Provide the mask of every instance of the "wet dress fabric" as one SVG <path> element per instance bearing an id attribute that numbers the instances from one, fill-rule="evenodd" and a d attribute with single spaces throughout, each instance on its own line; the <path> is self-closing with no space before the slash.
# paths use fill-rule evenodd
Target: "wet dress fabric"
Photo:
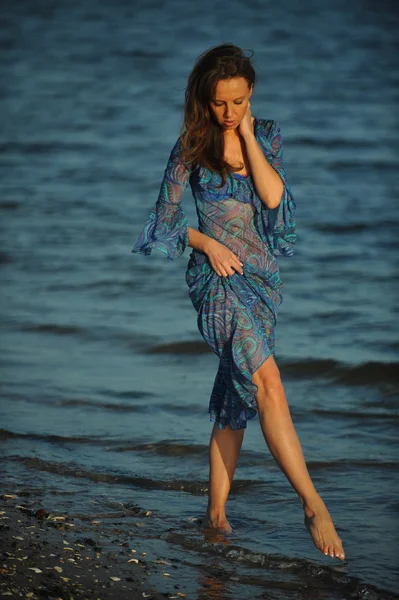
<path id="1" fill-rule="evenodd" d="M 282 287 L 276 255 L 291 256 L 296 239 L 295 228 L 295 203 L 284 169 L 281 131 L 275 120 L 254 119 L 254 134 L 267 160 L 279 174 L 284 185 L 280 203 L 275 209 L 269 209 L 258 197 L 251 177 L 228 172 L 226 182 L 221 188 L 217 187 L 222 181 L 221 175 L 201 166 L 189 170 L 180 159 L 181 144 L 180 137 L 171 151 L 158 198 L 132 251 L 150 254 L 153 248 L 162 251 L 170 259 L 174 259 L 183 253 L 189 242 L 188 222 L 181 203 L 184 189 L 190 184 L 198 215 L 198 230 L 222 243 L 237 255 L 243 264 L 243 276 L 238 273 L 225 278 L 217 275 L 205 254 L 195 249 L 191 252 L 186 274 L 190 298 L 197 312 L 198 328 L 204 339 L 220 360 L 209 403 L 210 420 L 216 422 L 221 430 L 227 425 L 234 430 L 247 428 L 247 421 L 257 414 L 256 394 L 258 390 L 251 377 L 270 355 L 275 356 L 275 330 L 278 308 L 282 300 Z"/>

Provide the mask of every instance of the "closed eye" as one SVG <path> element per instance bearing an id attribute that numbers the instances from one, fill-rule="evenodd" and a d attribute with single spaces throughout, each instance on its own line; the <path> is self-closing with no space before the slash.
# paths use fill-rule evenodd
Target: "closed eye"
<path id="1" fill-rule="evenodd" d="M 240 105 L 244 102 L 242 101 L 238 101 L 240 102 L 234 102 L 234 104 L 239 105 Z M 219 104 L 215 103 L 215 106 L 218 107 L 222 106 L 224 104 Z"/>
<path id="2" fill-rule="evenodd" d="M 223 102 L 214 101 L 214 105 L 218 107 L 222 106 L 225 103 Z M 235 102 L 233 103 L 238 105 L 243 103 L 243 99 L 238 99 L 234 101 Z"/>

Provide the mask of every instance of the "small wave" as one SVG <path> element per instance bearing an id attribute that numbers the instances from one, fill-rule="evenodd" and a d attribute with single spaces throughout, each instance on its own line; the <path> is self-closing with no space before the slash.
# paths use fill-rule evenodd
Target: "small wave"
<path id="1" fill-rule="evenodd" d="M 321 138 L 302 136 L 301 136 L 290 139 L 290 145 L 297 146 L 301 148 L 304 146 L 309 147 L 314 147 L 318 149 L 323 148 L 330 150 L 337 148 L 341 150 L 345 148 L 352 149 L 364 149 L 364 144 L 362 141 L 342 139 L 329 139 L 326 137 Z"/>
<path id="2" fill-rule="evenodd" d="M 87 328 L 72 324 L 50 323 L 25 323 L 16 323 L 13 325 L 14 329 L 30 333 L 34 333 L 48 335 L 76 337 L 88 341 L 97 340 L 101 338 L 102 330 L 91 330 Z"/>
<path id="3" fill-rule="evenodd" d="M 161 410 L 165 408 L 165 404 L 138 404 L 115 402 L 104 402 L 91 400 L 83 398 L 63 398 L 53 397 L 50 393 L 47 397 L 41 394 L 36 397 L 7 392 L 3 392 L 3 398 L 14 401 L 34 403 L 55 407 L 86 407 L 92 410 L 105 411 L 145 413 L 156 408 Z M 154 394 L 146 392 L 125 392 L 117 393 L 111 391 L 103 395 L 109 397 L 112 395 L 117 398 L 136 401 L 150 397 L 154 398 Z M 5 366 L 9 365 L 13 366 L 15 362 L 4 360 L 0 360 L 0 365 Z M 31 363 L 21 363 L 19 360 L 19 365 L 28 365 Z M 178 405 L 175 410 L 178 410 Z"/>
<path id="4" fill-rule="evenodd" d="M 336 568 L 313 563 L 309 560 L 259 552 L 255 552 L 231 543 L 216 543 L 209 541 L 204 541 L 203 537 L 188 536 L 171 530 L 166 536 L 168 543 L 175 544 L 191 552 L 214 555 L 223 560 L 234 569 L 234 579 L 235 583 L 265 587 L 268 591 L 272 589 L 284 591 L 288 597 L 295 591 L 303 591 L 305 584 L 307 591 L 306 597 L 323 597 L 337 597 L 338 592 L 342 598 L 351 598 L 355 600 L 398 600 L 399 596 L 380 590 L 372 585 L 366 584 L 356 577 L 348 575 L 343 571 L 341 572 Z M 246 574 L 237 569 L 241 565 L 255 569 L 262 568 L 261 574 Z M 284 572 L 284 577 L 272 576 L 277 571 Z M 297 578 L 288 579 L 290 574 Z"/>
<path id="5" fill-rule="evenodd" d="M 319 224 L 314 224 L 313 228 L 321 232 L 341 234 L 349 234 L 367 230 L 372 228 L 375 224 L 360 223 L 356 223 L 332 224 L 325 224 L 321 223 Z"/>
<path id="6" fill-rule="evenodd" d="M 174 342 L 166 344 L 163 344 L 151 347 L 148 352 L 152 354 L 158 354 L 197 355 L 212 352 L 205 342 L 197 341 L 183 341 L 179 342 Z"/>
<path id="7" fill-rule="evenodd" d="M 295 376 L 305 377 L 314 376 L 326 376 L 339 366 L 340 362 L 330 359 L 312 359 L 308 359 L 292 362 L 282 362 L 281 367 L 284 373 Z"/>
<path id="8" fill-rule="evenodd" d="M 382 229 L 386 229 L 389 231 L 395 228 L 396 224 L 385 219 L 378 219 L 378 218 L 371 223 L 363 222 L 347 223 L 349 222 L 341 223 L 312 223 L 312 228 L 321 232 L 334 233 L 338 234 L 353 233 L 370 230 L 376 226 Z"/>
<path id="9" fill-rule="evenodd" d="M 50 284 L 46 286 L 46 289 L 51 290 L 60 291 L 65 290 L 69 291 L 76 290 L 96 290 L 108 292 L 111 289 L 115 293 L 125 289 L 131 289 L 131 280 L 118 280 L 116 276 L 112 279 L 105 279 L 90 281 L 84 281 L 76 283 L 69 282 L 59 282 Z M 104 232 L 104 238 L 109 236 Z"/>
<path id="10" fill-rule="evenodd" d="M 150 392 L 131 390 L 133 391 L 126 391 L 116 392 L 112 390 L 105 390 L 103 393 L 108 396 L 112 394 L 115 397 L 122 399 L 142 399 L 149 398 L 154 396 L 154 394 Z"/>
<path id="11" fill-rule="evenodd" d="M 370 468 L 380 470 L 397 471 L 398 467 L 398 463 L 393 461 L 389 461 L 366 459 L 341 459 L 343 460 L 327 461 L 315 461 L 309 460 L 307 463 L 308 468 L 313 471 L 320 470 L 338 470 L 338 471 L 362 468 Z"/>
<path id="12" fill-rule="evenodd" d="M 345 364 L 335 360 L 329 359 L 314 360 L 314 359 L 291 362 L 282 362 L 281 369 L 286 373 L 293 376 L 300 377 L 318 376 L 329 377 L 336 383 L 348 385 L 356 385 L 394 383 L 399 383 L 399 363 L 395 362 L 386 363 L 380 362 L 369 362 L 358 365 Z"/>
<path id="13" fill-rule="evenodd" d="M 345 318 L 349 321 L 349 319 L 358 317 L 358 312 L 354 310 L 350 310 L 345 307 L 340 308 L 342 309 L 333 310 L 329 312 L 320 312 L 314 313 L 314 319 L 322 320 L 325 324 L 326 321 L 333 323 L 338 323 L 338 322 L 342 323 L 342 319 Z"/>
<path id="14" fill-rule="evenodd" d="M 0 153 L 11 153 L 34 154 L 52 154 L 57 151 L 62 152 L 70 151 L 75 152 L 85 152 L 96 149 L 96 145 L 85 143 L 74 143 L 62 141 L 54 141 L 18 142 L 10 142 L 0 143 Z"/>
<path id="15" fill-rule="evenodd" d="M 172 402 L 169 403 L 165 401 L 157 405 L 156 409 L 157 408 L 165 412 L 168 412 L 179 415 L 187 415 L 191 416 L 196 415 L 203 415 L 206 409 L 203 402 L 199 402 L 195 404 L 176 404 Z"/>
<path id="16" fill-rule="evenodd" d="M 152 454 L 165 457 L 176 457 L 183 456 L 187 458 L 188 456 L 206 458 L 208 450 L 208 445 L 202 444 L 184 443 L 180 440 L 162 440 L 155 442 L 144 442 L 140 441 L 136 442 L 130 440 L 125 442 L 118 439 L 105 439 L 100 437 L 80 436 L 65 436 L 50 434 L 23 433 L 15 432 L 5 429 L 0 429 L 0 442 L 15 439 L 38 441 L 60 445 L 69 444 L 98 446 L 111 451 L 120 453 L 127 452 Z M 258 452 L 246 449 L 241 451 L 240 460 L 240 464 L 243 466 L 274 465 L 273 459 L 265 457 L 264 452 Z"/>
<path id="17" fill-rule="evenodd" d="M 0 202 L 0 210 L 5 211 L 9 211 L 18 210 L 21 206 L 20 202 L 9 200 L 4 200 Z"/>
<path id="18" fill-rule="evenodd" d="M 66 444 L 99 446 L 110 449 L 116 452 L 123 452 L 150 453 L 161 456 L 174 457 L 185 456 L 207 456 L 208 446 L 201 444 L 183 443 L 177 440 L 161 440 L 157 442 L 140 442 L 134 443 L 130 442 L 125 444 L 119 440 L 112 439 L 112 440 L 96 437 L 82 436 L 65 436 L 50 434 L 22 433 L 12 431 L 5 429 L 0 429 L 0 442 L 15 439 L 22 439 L 34 441 L 39 441 L 53 444 L 62 445 Z"/>
<path id="19" fill-rule="evenodd" d="M 383 412 L 368 412 L 364 411 L 360 412 L 356 411 L 345 411 L 333 410 L 315 409 L 311 409 L 311 413 L 323 416 L 323 418 L 328 417 L 336 418 L 337 417 L 347 419 L 357 419 L 361 420 L 365 419 L 376 420 L 399 420 L 399 413 Z"/>
<path id="20" fill-rule="evenodd" d="M 21 328 L 25 331 L 32 332 L 45 333 L 49 333 L 57 335 L 75 335 L 79 334 L 86 333 L 86 330 L 76 326 L 71 325 L 67 325 L 53 324 L 49 323 L 47 324 L 35 324 L 23 325 Z"/>
<path id="21" fill-rule="evenodd" d="M 185 456 L 189 455 L 193 456 L 198 455 L 206 455 L 208 450 L 208 446 L 201 444 L 186 444 L 171 440 L 163 440 L 153 443 L 147 443 L 131 444 L 124 446 L 119 446 L 116 450 L 119 452 L 127 452 L 131 451 L 136 452 L 146 452 L 164 456 Z"/>
<path id="22" fill-rule="evenodd" d="M 351 159 L 326 162 L 325 167 L 331 170 L 335 173 L 338 171 L 351 170 L 358 170 L 363 172 L 373 170 L 384 172 L 388 172 L 397 173 L 399 165 L 397 161 L 393 160 L 370 160 L 363 158 L 362 159 L 356 160 Z"/>
<path id="23" fill-rule="evenodd" d="M 387 393 L 384 397 L 376 399 L 367 399 L 363 400 L 362 405 L 368 409 L 377 409 L 378 412 L 382 410 L 387 411 L 399 411 L 399 398 L 396 393 L 392 391 L 394 393 Z"/>
<path id="24" fill-rule="evenodd" d="M 7 460 L 21 463 L 28 468 L 65 477 L 70 477 L 78 479 L 87 479 L 97 483 L 103 483 L 113 485 L 120 485 L 135 486 L 143 489 L 147 489 L 168 491 L 181 491 L 193 495 L 205 495 L 208 491 L 208 482 L 203 481 L 189 480 L 181 480 L 173 479 L 168 481 L 158 480 L 142 477 L 138 477 L 127 475 L 86 470 L 78 465 L 69 465 L 61 463 L 56 463 L 40 459 L 20 456 L 11 456 Z M 237 480 L 232 482 L 232 491 L 236 492 L 254 485 L 258 485 L 259 482 L 251 480 Z"/>
<path id="25" fill-rule="evenodd" d="M 349 367 L 343 370 L 342 374 L 338 376 L 336 380 L 341 383 L 348 385 L 377 384 L 394 383 L 399 383 L 399 363 L 395 362 L 388 363 L 374 362 L 368 362 L 357 366 Z"/>
<path id="26" fill-rule="evenodd" d="M 12 259 L 10 255 L 4 252 L 0 251 L 0 265 L 8 264 L 12 262 Z"/>
<path id="27" fill-rule="evenodd" d="M 102 410 L 118 412 L 126 412 L 143 413 L 147 412 L 149 408 L 147 405 L 129 404 L 113 403 L 95 402 L 87 400 L 81 399 L 66 399 L 57 401 L 53 402 L 49 402 L 53 405 L 55 404 L 59 406 L 68 407 L 88 407 L 95 410 Z"/>
<path id="28" fill-rule="evenodd" d="M 103 439 L 84 436 L 80 437 L 66 436 L 52 435 L 46 434 L 24 433 L 13 432 L 5 429 L 0 429 L 0 441 L 4 441 L 10 439 L 23 439 L 39 441 L 46 441 L 44 442 L 67 444 L 65 443 L 100 445 L 105 445 L 109 442 Z"/>

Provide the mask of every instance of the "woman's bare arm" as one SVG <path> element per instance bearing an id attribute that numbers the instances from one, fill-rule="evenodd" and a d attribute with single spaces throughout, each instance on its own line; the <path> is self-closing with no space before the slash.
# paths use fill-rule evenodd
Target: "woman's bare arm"
<path id="1" fill-rule="evenodd" d="M 276 170 L 272 167 L 266 159 L 256 139 L 254 134 L 247 134 L 244 138 L 247 155 L 250 164 L 251 172 L 254 183 L 259 199 L 270 209 L 277 207 L 280 203 L 283 191 L 283 182 Z"/>
<path id="2" fill-rule="evenodd" d="M 202 252 L 207 255 L 209 244 L 215 241 L 214 239 L 206 235 L 191 227 L 189 227 L 189 246 Z"/>
<path id="3" fill-rule="evenodd" d="M 236 272 L 243 274 L 242 268 L 242 264 L 237 256 L 223 244 L 191 227 L 189 227 L 189 246 L 200 251 L 207 255 L 214 271 L 220 276 L 226 277 L 232 275 Z"/>
<path id="4" fill-rule="evenodd" d="M 276 208 L 280 203 L 284 187 L 283 181 L 278 173 L 269 163 L 265 157 L 261 148 L 259 145 L 254 133 L 254 120 L 251 114 L 249 103 L 247 112 L 239 127 L 239 132 L 244 140 L 246 152 L 250 165 L 251 174 L 259 199 L 270 209 Z"/>

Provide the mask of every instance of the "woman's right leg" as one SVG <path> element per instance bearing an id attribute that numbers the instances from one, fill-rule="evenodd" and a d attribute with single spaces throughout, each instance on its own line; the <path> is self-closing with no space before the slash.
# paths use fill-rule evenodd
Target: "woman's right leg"
<path id="1" fill-rule="evenodd" d="M 231 527 L 226 518 L 225 511 L 225 506 L 231 486 L 243 440 L 245 429 L 233 430 L 227 425 L 224 429 L 220 429 L 215 422 L 212 430 L 209 448 L 209 480 L 208 503 L 207 511 L 203 521 L 203 526 L 209 526 L 224 530 L 231 531 Z"/>

